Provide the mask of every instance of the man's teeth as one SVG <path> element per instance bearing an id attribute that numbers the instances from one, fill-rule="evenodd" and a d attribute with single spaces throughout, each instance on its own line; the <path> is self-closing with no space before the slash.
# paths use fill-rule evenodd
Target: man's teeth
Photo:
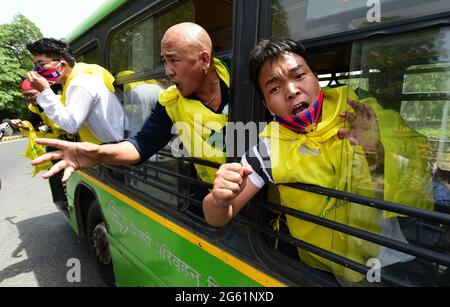
<path id="1" fill-rule="evenodd" d="M 293 111 L 294 112 L 292 113 L 296 115 L 301 113 L 305 111 L 307 108 L 308 107 L 307 104 L 303 103 L 300 104 L 294 107 Z"/>

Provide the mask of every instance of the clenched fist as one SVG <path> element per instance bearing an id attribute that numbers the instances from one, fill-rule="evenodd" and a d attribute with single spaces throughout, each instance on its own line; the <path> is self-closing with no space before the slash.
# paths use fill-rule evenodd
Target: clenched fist
<path id="1" fill-rule="evenodd" d="M 253 173 L 253 171 L 250 166 L 244 166 L 238 163 L 230 163 L 228 164 L 223 164 L 216 173 L 216 177 L 212 191 L 212 195 L 215 201 L 215 206 L 224 208 L 224 209 L 230 206 L 235 198 L 241 193 L 245 186 L 247 180 L 247 176 Z"/>

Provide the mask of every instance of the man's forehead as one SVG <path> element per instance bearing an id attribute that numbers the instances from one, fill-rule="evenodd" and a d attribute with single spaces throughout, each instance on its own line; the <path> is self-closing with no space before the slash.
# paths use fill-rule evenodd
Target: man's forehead
<path id="1" fill-rule="evenodd" d="M 192 56 L 193 52 L 192 48 L 189 48 L 179 43 L 180 44 L 167 46 L 163 45 L 161 47 L 161 56 L 162 58 L 166 58 L 183 57 L 183 58 Z"/>
<path id="2" fill-rule="evenodd" d="M 304 67 L 306 64 L 305 60 L 300 56 L 296 54 L 292 53 L 287 53 L 277 57 L 266 63 L 271 68 L 269 69 L 274 69 L 279 68 L 289 70 L 297 68 L 300 66 Z"/>
<path id="3" fill-rule="evenodd" d="M 168 57 L 176 55 L 178 51 L 178 47 L 176 43 L 169 41 L 163 41 L 161 45 L 161 56 Z"/>
<path id="4" fill-rule="evenodd" d="M 268 62 L 264 65 L 263 66 L 261 70 L 261 75 L 265 75 L 265 77 L 269 78 L 277 76 L 281 76 L 285 74 L 290 74 L 288 73 L 294 72 L 306 66 L 301 63 L 293 61 L 285 62 L 287 61 L 274 61 L 272 62 Z"/>
<path id="5" fill-rule="evenodd" d="M 296 54 L 287 53 L 272 59 L 263 64 L 259 77 L 260 82 L 262 82 L 265 86 L 272 83 L 287 77 L 291 74 L 296 72 L 300 69 L 307 67 L 306 63 L 301 56 L 295 56 Z"/>

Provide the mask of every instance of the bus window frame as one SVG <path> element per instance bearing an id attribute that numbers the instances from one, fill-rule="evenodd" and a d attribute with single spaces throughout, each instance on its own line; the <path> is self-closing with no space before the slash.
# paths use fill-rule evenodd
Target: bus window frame
<path id="1" fill-rule="evenodd" d="M 263 38 L 270 38 L 272 21 L 271 14 L 271 0 L 243 1 L 235 0 L 233 4 L 233 15 L 232 24 L 233 32 L 231 57 L 232 61 L 232 79 L 230 113 L 230 121 L 240 121 L 247 122 L 253 120 L 267 120 L 265 110 L 252 85 L 248 86 L 248 63 L 249 52 L 258 41 Z M 317 48 L 323 51 L 324 47 L 334 46 L 339 43 L 346 43 L 378 35 L 385 35 L 410 31 L 443 24 L 448 25 L 450 21 L 446 17 L 450 16 L 450 8 L 449 12 L 430 15 L 408 21 L 404 20 L 383 25 L 345 32 L 302 41 L 307 49 Z M 250 203 L 248 207 L 249 213 L 240 214 L 226 227 L 222 229 L 201 225 L 192 225 L 184 213 L 174 215 L 174 210 L 156 206 L 154 201 L 149 202 L 143 199 L 141 203 L 150 203 L 152 210 L 164 212 L 169 218 L 179 221 L 189 228 L 204 231 L 203 236 L 214 238 L 226 238 L 234 227 L 241 228 L 240 218 L 251 216 L 251 210 L 255 209 L 261 212 L 262 208 L 255 208 Z M 158 7 L 163 1 L 158 0 L 106 31 L 102 26 L 100 35 L 107 33 L 106 38 L 107 44 L 103 44 L 100 50 L 108 65 L 109 55 L 106 51 L 110 41 L 112 32 L 127 24 L 133 19 L 137 19 L 132 23 L 138 23 L 151 15 L 160 13 L 176 4 L 182 5 L 183 1 L 173 0 L 165 7 Z M 163 70 L 158 67 L 151 71 L 141 72 L 134 75 L 118 79 L 118 84 L 143 80 L 157 76 L 164 76 Z M 252 245 L 260 265 L 265 266 L 269 261 L 276 262 L 268 256 L 260 255 L 257 249 Z M 277 267 L 269 266 L 273 275 L 280 277 L 282 265 L 277 263 Z M 318 270 L 314 270 L 306 275 L 306 279 L 312 280 L 316 277 L 321 280 L 320 274 L 315 274 Z M 234 108 L 232 102 L 247 101 L 246 108 Z M 267 250 L 276 251 L 267 244 L 255 242 L 256 246 L 260 246 Z M 243 23 L 248 26 L 248 20 L 253 20 L 251 27 L 242 27 Z M 214 231 L 220 232 L 219 236 L 214 236 Z M 127 191 L 127 187 L 121 186 L 120 189 Z M 84 34 L 89 35 L 92 29 Z M 262 234 L 258 234 L 258 238 L 262 238 Z M 82 40 L 82 35 L 76 40 Z M 291 275 L 281 275 L 291 277 Z"/>
<path id="2" fill-rule="evenodd" d="M 136 25 L 141 23 L 148 18 L 154 17 L 156 15 L 161 15 L 165 12 L 172 8 L 176 5 L 182 5 L 182 2 L 186 2 L 190 0 L 183 1 L 177 0 L 170 0 L 169 2 L 161 0 L 156 0 L 156 1 L 147 6 L 140 11 L 132 15 L 121 22 L 110 28 L 106 35 L 105 52 L 104 51 L 105 61 L 105 65 L 109 70 L 110 64 L 110 59 L 109 52 L 111 48 L 113 36 L 121 32 L 131 28 Z M 153 69 L 137 73 L 143 73 L 147 72 L 147 78 L 155 72 L 153 71 L 160 69 L 159 66 L 153 67 Z M 140 81 L 145 79 L 133 79 L 133 81 Z"/>
<path id="3" fill-rule="evenodd" d="M 430 27 L 450 24 L 450 10 L 449 12 L 439 13 L 419 17 L 413 20 L 406 20 L 394 21 L 388 24 L 382 25 L 376 25 L 361 29 L 357 29 L 334 34 L 326 35 L 301 41 L 306 48 L 307 49 L 316 47 L 327 46 L 356 41 L 379 35 L 387 35 L 406 32 L 410 32 L 416 30 Z"/>
<path id="4" fill-rule="evenodd" d="M 95 49 L 97 48 L 98 50 L 99 55 L 98 62 L 100 63 L 102 59 L 101 58 L 102 50 L 99 39 L 96 37 L 85 44 L 74 52 L 74 58 L 81 57 L 79 56 L 84 56 L 84 54 L 90 52 Z"/>
<path id="5" fill-rule="evenodd" d="M 383 25 L 347 31 L 343 33 L 339 33 L 321 36 L 316 38 L 300 41 L 308 51 L 311 49 L 323 50 L 324 47 L 335 46 L 341 44 L 346 44 L 380 35 L 384 36 L 399 33 L 410 32 L 419 29 L 441 26 L 450 25 L 450 9 L 448 12 L 432 14 L 411 20 L 402 20 Z M 312 270 L 307 277 L 309 281 L 319 281 L 319 284 L 337 285 L 339 283 L 334 284 L 323 272 L 308 267 L 300 262 L 291 261 L 289 257 L 270 246 L 265 242 L 263 237 L 268 235 L 257 230 L 249 229 L 249 235 L 251 244 L 257 256 L 263 264 L 269 266 L 272 271 L 279 272 L 283 272 L 283 276 L 293 280 L 297 279 L 296 273 L 306 270 L 307 271 Z M 263 33 L 260 32 L 260 38 L 272 38 L 272 20 L 271 7 L 268 15 L 266 5 L 265 10 L 260 10 L 261 15 L 265 12 L 264 18 L 265 23 L 259 25 L 258 29 L 263 29 Z M 449 216 L 439 212 L 418 212 L 418 215 L 424 214 L 425 220 L 432 218 L 448 223 Z M 266 209 L 257 208 L 257 201 L 253 200 L 245 207 L 249 207 L 250 216 L 259 213 Z M 382 208 L 387 202 L 374 199 L 367 202 L 374 201 L 377 208 Z M 360 195 L 343 192 L 338 192 L 346 197 L 355 198 L 360 198 Z M 253 96 L 254 102 L 253 111 L 258 103 L 263 104 L 257 100 L 258 96 L 254 92 Z M 267 114 L 261 113 L 260 120 L 264 121 L 268 119 Z M 284 258 L 285 263 L 280 264 L 277 260 L 273 261 L 273 257 L 280 259 Z M 400 210 L 404 207 L 400 204 L 392 204 Z M 309 191 L 309 188 L 300 187 L 296 184 L 299 189 Z M 315 193 L 330 195 L 325 192 L 312 191 Z M 290 268 L 287 270 L 283 267 L 289 262 Z M 313 187 L 312 190 L 320 190 L 320 187 Z M 405 208 L 407 212 L 409 208 Z"/>
<path id="6" fill-rule="evenodd" d="M 149 209 L 163 212 L 169 217 L 171 217 L 191 227 L 197 231 L 201 231 L 206 235 L 216 240 L 228 237 L 232 228 L 231 225 L 221 228 L 212 227 L 207 224 L 204 218 L 197 218 L 188 216 L 188 210 L 184 212 L 176 209 L 172 206 L 159 205 L 163 201 L 155 199 L 151 200 L 145 195 L 140 195 L 140 192 L 130 187 L 126 186 L 113 176 L 111 172 L 116 172 L 121 173 L 120 168 L 112 167 L 106 167 L 106 173 L 109 181 L 114 185 L 140 200 L 143 205 Z M 105 53 L 108 58 L 108 68 L 109 66 L 109 52 L 113 36 L 118 33 L 126 30 L 136 25 L 153 16 L 163 15 L 173 9 L 189 1 L 189 0 L 173 1 L 170 4 L 159 7 L 155 5 L 150 5 L 148 9 L 132 16 L 112 28 L 108 33 Z M 159 65 L 151 70 L 140 71 L 128 76 L 116 79 L 115 85 L 118 86 L 133 82 L 158 78 L 167 78 L 165 74 L 163 65 Z M 225 50 L 215 54 L 213 56 L 223 60 L 231 60 L 233 48 L 229 50 Z M 230 27 L 234 27 L 233 19 Z M 175 178 L 178 173 L 173 173 Z M 158 151 L 155 155 L 159 155 Z M 183 163 L 180 159 L 179 163 Z M 235 41 L 232 38 L 232 43 Z M 162 192 L 169 193 L 167 191 Z"/>

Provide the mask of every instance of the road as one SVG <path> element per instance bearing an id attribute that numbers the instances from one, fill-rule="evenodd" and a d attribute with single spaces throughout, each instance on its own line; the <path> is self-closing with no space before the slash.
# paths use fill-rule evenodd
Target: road
<path id="1" fill-rule="evenodd" d="M 0 287 L 10 286 L 53 287 L 74 287 L 105 286 L 95 267 L 95 262 L 88 250 L 85 242 L 79 240 L 70 227 L 66 219 L 56 208 L 53 204 L 48 182 L 39 176 L 33 177 L 29 175 L 31 168 L 29 161 L 20 155 L 24 150 L 27 144 L 26 140 L 0 143 L 0 176 L 2 185 L 0 193 Z M 72 263 L 68 265 L 69 259 L 78 259 L 80 266 L 80 282 L 69 282 L 67 277 L 77 277 Z"/>

